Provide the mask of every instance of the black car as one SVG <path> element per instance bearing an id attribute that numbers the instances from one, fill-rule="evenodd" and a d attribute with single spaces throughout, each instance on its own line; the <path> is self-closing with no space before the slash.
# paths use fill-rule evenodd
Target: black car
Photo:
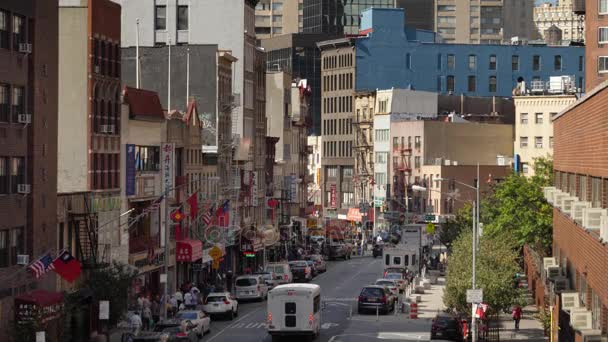
<path id="1" fill-rule="evenodd" d="M 381 257 L 383 253 L 383 246 L 379 244 L 375 244 L 373 247 L 373 257 L 375 258 L 379 256 Z"/>
<path id="2" fill-rule="evenodd" d="M 433 319 L 431 329 L 431 339 L 438 339 L 447 340 L 462 341 L 463 338 L 459 320 L 458 318 L 449 314 L 444 313 L 440 313 Z"/>
<path id="3" fill-rule="evenodd" d="M 293 276 L 293 281 L 302 281 L 307 282 L 312 280 L 312 270 L 307 261 L 303 260 L 299 260 L 295 261 L 288 262 Z"/>
<path id="4" fill-rule="evenodd" d="M 367 310 L 375 312 L 377 311 L 383 314 L 386 314 L 395 309 L 394 297 L 392 295 L 390 291 L 387 287 L 375 285 L 371 285 L 363 288 L 358 298 L 358 313 L 360 314 Z"/>

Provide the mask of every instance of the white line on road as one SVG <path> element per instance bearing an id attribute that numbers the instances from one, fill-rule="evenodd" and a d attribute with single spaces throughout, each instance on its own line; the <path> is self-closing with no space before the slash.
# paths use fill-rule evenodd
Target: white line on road
<path id="1" fill-rule="evenodd" d="M 246 318 L 257 312 L 259 310 L 263 308 L 261 307 L 260 307 L 243 316 L 235 322 L 227 326 L 214 335 L 210 337 L 207 341 L 210 341 L 214 339 L 220 335 L 229 328 L 233 327 L 236 324 L 240 322 Z"/>

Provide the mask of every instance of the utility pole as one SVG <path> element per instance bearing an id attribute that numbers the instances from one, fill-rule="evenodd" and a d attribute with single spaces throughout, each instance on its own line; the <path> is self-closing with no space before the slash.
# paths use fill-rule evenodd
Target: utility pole
<path id="1" fill-rule="evenodd" d="M 472 289 L 475 290 L 476 288 L 476 267 L 477 245 L 478 241 L 477 237 L 477 233 L 479 225 L 479 188 L 480 184 L 479 179 L 479 163 L 477 163 L 477 180 L 475 185 L 476 195 L 476 201 L 473 208 L 474 212 L 473 218 L 472 257 Z M 475 342 L 477 341 L 477 324 L 476 313 L 472 311 L 472 322 L 471 326 L 472 334 L 472 341 Z M 475 303 L 472 304 L 474 307 Z"/>

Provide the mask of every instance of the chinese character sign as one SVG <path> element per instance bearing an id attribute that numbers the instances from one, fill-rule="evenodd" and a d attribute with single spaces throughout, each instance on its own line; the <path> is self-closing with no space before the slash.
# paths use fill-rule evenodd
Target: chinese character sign
<path id="1" fill-rule="evenodd" d="M 337 204 L 337 191 L 336 184 L 331 184 L 330 187 L 330 207 L 335 208 L 336 208 Z"/>
<path id="2" fill-rule="evenodd" d="M 126 169 L 125 173 L 126 179 L 126 187 L 125 185 L 126 196 L 131 196 L 135 195 L 135 178 L 136 170 L 135 165 L 136 167 L 135 156 L 135 145 L 131 144 L 126 144 Z"/>
<path id="3" fill-rule="evenodd" d="M 161 173 L 162 177 L 163 191 L 166 192 L 173 188 L 174 174 L 174 164 L 173 166 L 174 158 L 174 144 L 170 143 L 163 143 L 161 146 Z M 168 197 L 172 197 L 172 191 L 167 193 Z"/>
<path id="4" fill-rule="evenodd" d="M 252 206 L 257 207 L 258 205 L 258 173 L 259 172 L 255 171 L 252 173 L 251 182 L 251 196 Z"/>

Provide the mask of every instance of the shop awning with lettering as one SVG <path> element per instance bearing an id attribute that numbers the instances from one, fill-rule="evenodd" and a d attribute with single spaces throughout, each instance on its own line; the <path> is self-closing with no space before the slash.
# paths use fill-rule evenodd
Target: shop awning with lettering
<path id="1" fill-rule="evenodd" d="M 203 254 L 203 246 L 201 240 L 187 239 L 183 239 L 176 242 L 176 261 L 181 262 L 194 262 L 202 258 Z"/>
<path id="2" fill-rule="evenodd" d="M 15 305 L 15 317 L 18 322 L 22 322 L 36 320 L 42 323 L 58 318 L 62 315 L 63 309 L 63 294 L 59 292 L 51 292 L 38 289 L 39 290 L 34 290 L 15 297 L 14 301 Z"/>
<path id="3" fill-rule="evenodd" d="M 347 219 L 348 221 L 357 222 L 361 222 L 362 220 L 362 216 L 360 211 L 359 208 L 349 208 L 347 215 Z"/>

